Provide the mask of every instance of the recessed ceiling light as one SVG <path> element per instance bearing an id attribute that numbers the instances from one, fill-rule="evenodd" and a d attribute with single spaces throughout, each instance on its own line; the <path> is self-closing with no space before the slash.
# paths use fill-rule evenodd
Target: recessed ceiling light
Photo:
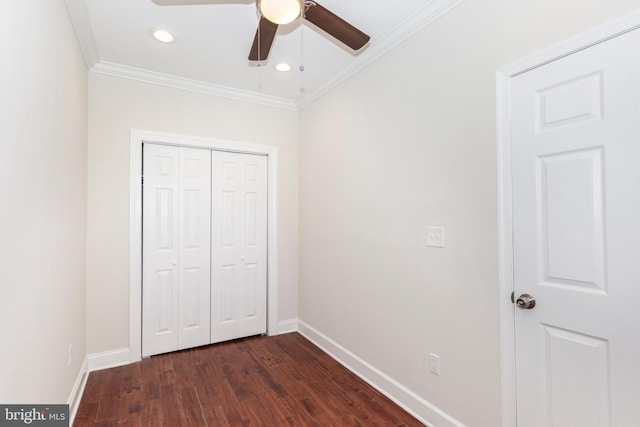
<path id="1" fill-rule="evenodd" d="M 151 32 L 152 37 L 158 41 L 164 43 L 172 43 L 175 41 L 175 37 L 171 33 L 166 30 L 160 29 L 152 29 Z"/>
<path id="2" fill-rule="evenodd" d="M 287 72 L 291 70 L 291 66 L 289 64 L 285 63 L 279 63 L 275 65 L 276 70 L 277 70 L 281 72 Z"/>

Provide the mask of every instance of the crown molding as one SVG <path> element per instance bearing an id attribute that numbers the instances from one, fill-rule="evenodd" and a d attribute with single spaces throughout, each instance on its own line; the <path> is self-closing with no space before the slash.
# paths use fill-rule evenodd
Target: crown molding
<path id="1" fill-rule="evenodd" d="M 99 53 L 97 48 L 89 14 L 85 0 L 65 0 L 67 10 L 71 20 L 80 46 L 83 54 L 87 69 L 91 69 L 99 61 Z"/>
<path id="2" fill-rule="evenodd" d="M 346 80 L 401 43 L 426 26 L 439 18 L 452 9 L 464 2 L 466 0 L 431 0 L 417 12 L 413 15 L 405 20 L 395 28 L 377 40 L 375 44 L 370 45 L 365 51 L 361 53 L 353 63 L 342 71 L 334 76 L 324 84 L 317 89 L 298 99 L 297 106 L 301 110 L 315 101 Z"/>
<path id="3" fill-rule="evenodd" d="M 273 107 L 297 111 L 296 104 L 291 100 L 228 87 L 175 76 L 148 70 L 111 63 L 102 61 L 98 61 L 90 70 L 91 72 L 124 78 L 190 91 L 258 104 Z"/>
<path id="4" fill-rule="evenodd" d="M 314 102 L 346 80 L 435 20 L 466 0 L 430 0 L 418 11 L 395 28 L 371 44 L 357 57 L 351 65 L 335 75 L 320 87 L 307 93 L 296 101 L 287 99 L 180 77 L 152 71 L 98 60 L 99 56 L 85 0 L 65 0 L 69 14 L 73 23 L 88 69 L 92 72 L 114 76 L 196 92 L 278 108 L 297 111 L 302 109 Z"/>

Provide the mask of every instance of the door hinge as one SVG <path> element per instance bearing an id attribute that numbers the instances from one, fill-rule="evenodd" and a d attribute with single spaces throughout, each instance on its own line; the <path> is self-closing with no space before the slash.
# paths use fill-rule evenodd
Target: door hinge
<path id="1" fill-rule="evenodd" d="M 144 185 L 144 176 L 141 176 L 141 185 Z"/>

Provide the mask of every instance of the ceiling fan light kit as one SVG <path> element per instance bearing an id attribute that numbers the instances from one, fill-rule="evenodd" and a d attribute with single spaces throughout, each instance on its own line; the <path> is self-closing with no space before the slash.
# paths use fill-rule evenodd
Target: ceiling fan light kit
<path id="1" fill-rule="evenodd" d="M 257 6 L 261 15 L 274 24 L 282 25 L 290 23 L 300 16 L 303 10 L 303 0 L 257 0 Z"/>

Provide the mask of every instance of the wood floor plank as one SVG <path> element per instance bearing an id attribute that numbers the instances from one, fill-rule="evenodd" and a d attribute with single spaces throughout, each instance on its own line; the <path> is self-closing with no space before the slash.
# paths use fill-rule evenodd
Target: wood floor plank
<path id="1" fill-rule="evenodd" d="M 177 388 L 174 384 L 159 384 L 160 390 L 160 407 L 164 426 L 179 426 L 184 425 L 184 420 L 182 414 L 181 405 Z"/>
<path id="2" fill-rule="evenodd" d="M 222 391 L 218 398 L 222 408 L 222 412 L 230 425 L 246 425 L 248 420 L 245 409 L 237 395 L 236 395 L 226 379 L 222 379 L 220 384 Z"/>
<path id="3" fill-rule="evenodd" d="M 160 399 L 151 399 L 145 401 L 141 409 L 140 416 L 141 426 L 160 426 L 164 425 L 163 416 L 163 411 Z"/>
<path id="4" fill-rule="evenodd" d="M 185 421 L 187 425 L 194 426 L 207 426 L 208 424 L 206 420 L 203 408 L 195 386 L 192 386 L 180 391 L 180 401 Z"/>
<path id="5" fill-rule="evenodd" d="M 272 337 L 254 337 L 157 356 L 126 366 L 91 373 L 73 426 L 129 426 L 152 427 L 160 426 L 271 427 L 418 427 L 423 425 L 379 392 L 349 371 L 299 334 L 294 333 Z"/>
<path id="6" fill-rule="evenodd" d="M 99 404 L 99 402 L 93 401 L 83 401 L 81 405 L 80 405 L 76 414 L 75 423 L 77 425 L 92 425 L 95 421 L 95 419 Z M 87 382 L 87 386 L 89 385 Z M 86 388 L 85 391 L 86 394 Z"/>

